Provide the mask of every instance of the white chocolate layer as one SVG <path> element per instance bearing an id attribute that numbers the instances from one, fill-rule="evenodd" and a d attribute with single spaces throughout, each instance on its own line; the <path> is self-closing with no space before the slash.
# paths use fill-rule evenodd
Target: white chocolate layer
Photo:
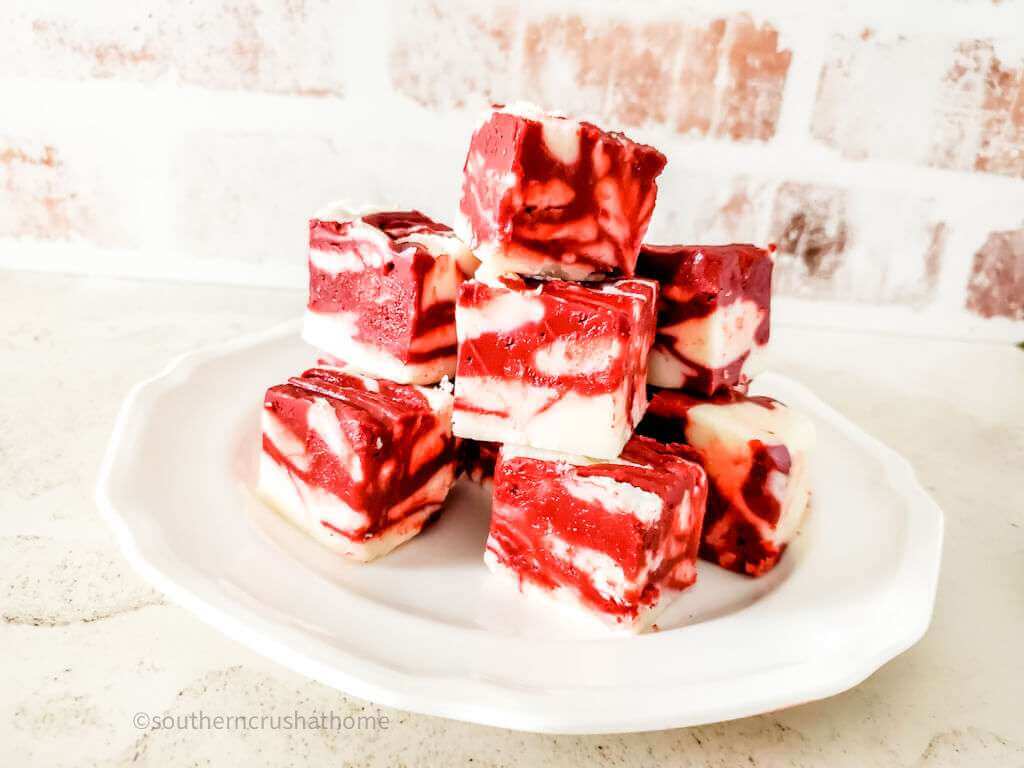
<path id="1" fill-rule="evenodd" d="M 575 340 L 571 338 L 559 338 L 534 351 L 534 364 L 539 372 L 552 376 L 583 376 L 592 375 L 610 368 L 622 353 L 621 345 L 617 338 L 607 337 L 603 339 L 585 340 Z"/>
<path id="2" fill-rule="evenodd" d="M 590 503 L 599 502 L 607 512 L 614 514 L 628 514 L 644 524 L 652 524 L 661 519 L 664 505 L 661 497 L 632 485 L 603 476 L 566 478 L 565 490 L 579 500 Z"/>
<path id="3" fill-rule="evenodd" d="M 355 339 L 355 316 L 351 313 L 324 314 L 306 310 L 302 335 L 305 341 L 329 355 L 344 361 L 348 369 L 399 383 L 430 384 L 438 382 L 445 376 L 455 376 L 456 355 L 445 356 L 423 363 L 404 363 L 382 349 Z"/>
<path id="4" fill-rule="evenodd" d="M 571 281 L 591 281 L 603 279 L 606 275 L 591 265 L 581 262 L 572 263 L 557 261 L 549 254 L 527 248 L 519 244 L 488 240 L 477 243 L 474 252 L 488 274 L 493 276 L 512 273 L 555 278 Z M 462 223 L 462 229 L 469 229 L 468 224 Z M 593 236 L 597 236 L 596 223 Z M 558 233 L 548 233 L 549 238 Z"/>
<path id="5" fill-rule="evenodd" d="M 769 409 L 751 401 L 724 404 L 710 403 L 694 406 L 687 413 L 686 441 L 704 453 L 707 471 L 725 494 L 740 494 L 740 489 L 731 487 L 744 479 L 735 475 L 735 468 L 744 466 L 744 458 L 750 454 L 749 441 L 757 440 L 767 445 L 784 445 L 790 454 L 791 466 L 787 476 L 775 471 L 768 481 L 768 490 L 774 494 L 780 506 L 780 516 L 775 526 L 771 526 L 760 517 L 752 516 L 751 521 L 766 539 L 780 546 L 791 540 L 801 525 L 806 512 L 810 491 L 806 457 L 816 442 L 815 425 L 804 415 L 781 404 Z"/>
<path id="6" fill-rule="evenodd" d="M 518 444 L 567 453 L 609 459 L 618 457 L 647 406 L 642 397 L 629 402 L 630 384 L 626 380 L 612 393 L 589 396 L 570 391 L 560 395 L 553 390 L 534 386 L 524 381 L 493 377 L 477 377 L 459 376 L 456 381 L 456 404 L 453 416 L 453 431 L 455 435 L 483 441 Z M 489 413 L 460 408 L 460 402 L 470 404 Z"/>
<path id="7" fill-rule="evenodd" d="M 654 605 L 643 607 L 633 621 L 618 621 L 616 617 L 594 610 L 581 600 L 578 592 L 571 587 L 563 586 L 552 590 L 542 587 L 531 581 L 521 578 L 517 571 L 506 566 L 493 551 L 496 542 L 489 538 L 484 555 L 484 563 L 493 575 L 521 593 L 524 598 L 542 602 L 567 612 L 573 618 L 584 618 L 591 621 L 595 621 L 612 632 L 633 635 L 646 631 L 679 593 L 673 590 L 662 590 L 661 597 Z"/>
<path id="8" fill-rule="evenodd" d="M 706 316 L 687 320 L 671 326 L 659 327 L 658 334 L 671 336 L 673 349 L 686 359 L 706 368 L 715 369 L 726 367 L 757 347 L 755 336 L 764 316 L 764 310 L 752 301 L 737 301 L 717 309 Z M 655 345 L 650 354 L 648 381 L 655 386 L 678 388 L 697 372 L 669 352 Z"/>
<path id="9" fill-rule="evenodd" d="M 369 518 L 363 513 L 353 509 L 338 497 L 322 489 L 308 484 L 300 477 L 291 472 L 265 452 L 261 452 L 258 489 L 261 496 L 299 527 L 330 546 L 334 539 L 349 539 L 325 527 L 322 522 L 343 533 L 359 530 L 369 524 Z M 332 548 L 349 545 L 337 542 Z"/>
<path id="10" fill-rule="evenodd" d="M 366 517 L 355 512 L 332 494 L 310 486 L 265 453 L 261 453 L 260 460 L 258 494 L 271 506 L 283 516 L 329 549 L 360 562 L 368 562 L 385 555 L 420 532 L 429 518 L 441 505 L 440 501 L 403 518 L 371 539 L 354 539 L 325 527 L 324 522 L 342 530 L 347 516 L 350 524 L 357 518 L 364 521 Z M 417 506 L 425 499 L 438 498 L 439 488 L 450 483 L 450 478 L 441 477 L 444 469 L 401 505 L 405 510 Z M 447 470 L 450 477 L 450 466 Z"/>
<path id="11" fill-rule="evenodd" d="M 456 306 L 456 328 L 459 342 L 476 338 L 486 333 L 508 333 L 525 325 L 541 321 L 545 315 L 545 305 L 539 297 L 541 286 L 533 290 L 514 290 L 502 291 L 481 307 Z"/>

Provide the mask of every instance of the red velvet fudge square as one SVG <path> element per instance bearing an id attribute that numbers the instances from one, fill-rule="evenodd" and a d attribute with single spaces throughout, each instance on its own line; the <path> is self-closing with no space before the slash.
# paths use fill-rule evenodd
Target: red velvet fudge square
<path id="1" fill-rule="evenodd" d="M 310 221 L 309 265 L 309 296 L 303 331 L 304 339 L 330 357 L 343 361 L 351 370 L 403 383 L 431 384 L 454 374 L 456 349 L 454 306 L 458 285 L 475 271 L 475 257 L 447 226 L 437 223 L 417 211 L 382 211 L 353 214 L 336 205 Z"/>
<path id="2" fill-rule="evenodd" d="M 381 556 L 418 533 L 429 520 L 437 514 L 455 478 L 455 444 L 451 432 L 452 395 L 440 388 L 404 385 L 332 369 L 315 368 L 267 391 L 262 416 L 262 448 L 260 460 L 259 493 L 276 509 L 315 538 L 344 555 L 364 562 Z"/>
<path id="3" fill-rule="evenodd" d="M 638 432 L 664 441 L 684 442 L 695 449 L 708 475 L 710 492 L 700 556 L 728 569 L 755 577 L 771 571 L 802 524 L 809 506 L 810 490 L 808 456 L 815 442 L 814 424 L 805 416 L 772 398 L 746 395 L 728 390 L 709 399 L 695 397 L 679 391 L 664 390 L 655 394 Z"/>
<path id="4" fill-rule="evenodd" d="M 738 385 L 744 380 L 743 367 L 752 351 L 768 343 L 770 330 L 771 282 L 773 260 L 769 251 L 750 245 L 735 244 L 719 246 L 642 246 L 637 267 L 638 274 L 657 280 L 660 284 L 658 330 L 650 358 L 649 381 L 652 385 L 669 388 L 681 388 L 700 394 L 711 394 L 721 389 Z"/>
<path id="5" fill-rule="evenodd" d="M 611 462 L 514 446 L 502 446 L 495 474 L 491 525 L 484 560 L 492 572 L 514 576 L 522 590 L 559 599 L 582 608 L 616 626 L 636 631 L 643 629 L 675 593 L 693 584 L 697 577 L 696 564 L 707 491 L 705 474 L 686 446 L 669 446 L 641 436 L 632 438 L 617 461 Z"/>
<path id="6" fill-rule="evenodd" d="M 663 169 L 667 159 L 654 148 L 632 141 L 620 133 L 608 132 L 592 124 L 542 113 L 532 106 L 497 107 L 473 135 L 465 165 L 462 199 L 456 227 L 492 275 L 510 273 L 578 280 L 596 279 L 608 274 L 632 276 L 640 246 L 654 208 L 657 192 L 656 178 Z"/>
<path id="7" fill-rule="evenodd" d="M 610 459 L 617 457 L 643 414 L 646 404 L 647 356 L 654 334 L 657 285 L 650 280 L 622 279 L 584 284 L 553 280 L 546 281 L 508 276 L 495 285 L 475 280 L 462 283 L 456 308 L 459 343 L 453 426 L 456 436 L 482 441 L 516 444 Z"/>

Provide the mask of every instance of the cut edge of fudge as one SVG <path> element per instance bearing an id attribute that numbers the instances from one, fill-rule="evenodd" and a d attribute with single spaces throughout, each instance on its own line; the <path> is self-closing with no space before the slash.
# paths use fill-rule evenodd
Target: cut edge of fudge
<path id="1" fill-rule="evenodd" d="M 751 576 L 761 576 L 775 567 L 810 513 L 812 491 L 808 462 L 817 439 L 814 423 L 802 413 L 770 397 L 746 395 L 736 390 L 727 390 L 707 399 L 678 391 L 661 389 L 654 396 L 638 432 L 656 439 L 684 442 L 695 449 L 708 475 L 710 493 L 700 556 L 725 568 Z"/>
<path id="2" fill-rule="evenodd" d="M 471 280 L 462 284 L 456 309 L 459 346 L 452 431 L 458 436 L 486 442 L 520 444 L 610 459 L 618 456 L 646 410 L 647 356 L 654 330 L 657 284 L 640 278 L 617 278 L 586 284 L 508 276 L 496 284 Z M 574 317 L 583 314 L 607 327 L 605 335 L 595 337 L 577 336 Z M 559 327 L 571 325 L 572 331 L 559 332 Z M 590 341 L 601 346 L 586 347 Z"/>
<path id="3" fill-rule="evenodd" d="M 496 475 L 492 519 L 484 559 L 491 573 L 515 583 L 522 593 L 566 606 L 576 617 L 584 616 L 620 632 L 635 633 L 647 630 L 676 597 L 697 580 L 696 564 L 707 495 L 706 474 L 687 446 L 662 444 L 639 435 L 631 440 L 622 458 L 608 460 L 511 445 L 502 446 Z M 588 505 L 600 504 L 606 521 L 585 519 L 587 531 L 601 529 L 608 535 L 630 530 L 634 545 L 645 546 L 652 534 L 658 539 L 655 547 L 643 551 L 644 560 L 634 578 L 627 577 L 622 556 L 618 561 L 605 549 L 593 549 L 586 537 L 566 540 L 569 530 L 562 530 L 548 518 L 530 518 L 517 531 L 514 521 L 535 513 L 536 500 L 527 498 L 519 509 L 508 505 L 505 499 L 506 464 L 517 459 L 536 461 L 552 467 L 553 479 L 579 507 L 572 514 L 583 523 Z M 538 541 L 528 541 L 524 550 L 510 553 L 502 542 L 524 541 L 543 522 L 547 531 Z M 562 579 L 544 568 L 553 562 L 566 569 Z M 557 499 L 557 494 L 544 487 L 547 497 Z M 667 558 L 671 559 L 666 571 L 658 573 Z M 644 534 L 632 528 L 639 524 Z M 586 595 L 591 590 L 599 599 Z"/>
<path id="4" fill-rule="evenodd" d="M 438 502 L 402 519 L 370 538 L 359 540 L 353 539 L 323 524 L 321 517 L 313 514 L 306 500 L 317 493 L 317 489 L 307 485 L 289 472 L 265 453 L 261 452 L 260 456 L 258 496 L 289 522 L 332 551 L 356 562 L 367 563 L 386 555 L 421 532 L 428 523 L 441 512 L 444 502 Z M 446 483 L 441 479 L 431 480 L 437 485 L 430 490 L 435 492 Z"/>
<path id="5" fill-rule="evenodd" d="M 480 262 L 450 228 L 415 210 L 387 209 L 381 206 L 355 208 L 345 203 L 334 203 L 321 210 L 310 221 L 309 266 L 310 289 L 301 332 L 305 341 L 331 357 L 342 360 L 352 369 L 400 383 L 433 384 L 446 375 L 453 376 L 456 359 L 454 303 L 459 283 L 471 276 Z M 396 310 L 395 302 L 412 301 L 416 305 Z M 409 284 L 401 288 L 394 275 L 404 275 Z"/>
<path id="6" fill-rule="evenodd" d="M 329 549 L 357 561 L 366 562 L 381 557 L 420 532 L 438 514 L 455 479 L 456 465 L 454 439 L 449 431 L 453 396 L 441 386 L 425 387 L 380 381 L 371 377 L 334 368 L 317 367 L 268 389 L 261 418 L 261 445 L 257 494 L 282 516 Z M 429 474 L 403 498 L 374 509 L 356 508 L 326 485 L 316 483 L 309 474 L 318 455 L 330 452 L 350 478 L 358 473 L 360 483 L 368 470 L 339 426 L 335 403 L 342 403 L 356 410 L 365 409 L 367 397 L 371 400 L 383 388 L 416 393 L 423 398 L 415 409 L 410 402 L 396 404 L 391 414 L 385 406 L 376 420 L 398 422 L 403 412 L 430 414 L 436 422 L 420 439 L 423 445 L 440 439 L 440 451 L 434 456 L 417 455 L 411 447 L 402 469 L 416 461 L 421 462 L 414 473 L 425 467 Z M 300 436 L 270 409 L 272 394 L 307 400 L 304 433 Z M 309 434 L 315 430 L 324 446 L 317 456 L 309 453 Z M 361 395 L 352 385 L 357 381 L 366 388 Z M 338 389 L 351 389 L 348 398 Z"/>
<path id="7" fill-rule="evenodd" d="M 322 313 L 317 313 L 307 309 L 304 315 L 302 337 L 305 342 L 334 358 L 334 363 L 337 367 L 402 384 L 428 386 L 453 375 L 457 359 L 457 353 L 440 356 L 431 361 L 418 363 L 406 362 L 353 338 L 351 324 Z"/>
<path id="8" fill-rule="evenodd" d="M 569 618 L 600 626 L 612 633 L 626 635 L 643 634 L 652 628 L 682 590 L 663 590 L 663 595 L 656 604 L 643 606 L 634 618 L 619 618 L 600 613 L 583 604 L 577 594 L 568 588 L 549 589 L 523 577 L 520 572 L 504 564 L 492 550 L 486 549 L 484 555 L 484 563 L 492 576 L 518 592 L 523 599 L 545 603 L 558 610 L 564 611 Z"/>
<path id="9" fill-rule="evenodd" d="M 512 273 L 577 281 L 595 280 L 610 276 L 633 276 L 638 253 L 657 197 L 657 179 L 668 160 L 657 149 L 586 121 L 547 111 L 526 102 L 494 106 L 482 116 L 474 130 L 465 162 L 462 194 L 455 221 L 456 230 L 493 274 Z M 504 134 L 495 122 L 504 117 L 522 121 Z M 587 180 L 578 182 L 579 168 L 587 170 Z M 508 146 L 503 152 L 499 146 L 503 140 Z"/>
<path id="10" fill-rule="evenodd" d="M 770 337 L 771 281 L 774 262 L 772 246 L 766 249 L 751 244 L 736 243 L 724 245 L 642 245 L 637 265 L 637 273 L 660 283 L 658 328 L 650 359 L 649 382 L 655 386 L 686 389 L 708 396 L 723 388 L 740 385 L 744 379 L 744 367 L 753 353 L 767 345 Z"/>

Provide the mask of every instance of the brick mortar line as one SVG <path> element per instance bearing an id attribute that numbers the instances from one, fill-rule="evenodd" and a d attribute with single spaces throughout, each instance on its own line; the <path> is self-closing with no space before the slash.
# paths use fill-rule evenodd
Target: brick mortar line
<path id="1" fill-rule="evenodd" d="M 1014 23 L 1024 23 L 1024 8 L 1018 3 L 961 3 L 954 0 L 935 0 L 917 13 L 907 13 L 905 5 L 891 0 L 868 0 L 831 7 L 826 3 L 809 3 L 805 0 L 777 0 L 769 6 L 761 7 L 746 0 L 690 0 L 680 3 L 640 3 L 625 9 L 621 6 L 600 7 L 581 0 L 547 0 L 543 2 L 529 2 L 521 5 L 522 15 L 531 21 L 542 20 L 553 15 L 573 13 L 601 20 L 628 19 L 639 22 L 682 19 L 700 21 L 748 13 L 756 23 L 768 23 L 782 27 L 804 26 L 823 30 L 827 35 L 836 30 L 866 26 L 893 32 L 938 37 L 997 37 L 1010 40 L 1016 37 L 1011 31 Z M 927 27 L 923 27 L 921 16 L 927 12 Z"/>

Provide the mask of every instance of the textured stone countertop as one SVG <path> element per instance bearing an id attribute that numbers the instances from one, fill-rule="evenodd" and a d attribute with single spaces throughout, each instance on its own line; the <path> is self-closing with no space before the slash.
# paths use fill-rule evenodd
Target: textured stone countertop
<path id="1" fill-rule="evenodd" d="M 230 641 L 152 591 L 121 558 L 92 501 L 93 480 L 117 410 L 129 387 L 184 350 L 272 325 L 301 311 L 301 297 L 287 292 L 0 272 L 0 335 L 3 394 L 0 411 L 0 766 L 242 765 L 389 765 L 830 766 L 1023 766 L 1024 757 L 1024 352 L 1016 347 L 778 327 L 771 360 L 908 458 L 946 513 L 946 545 L 934 621 L 924 640 L 854 689 L 824 701 L 734 722 L 658 733 L 591 737 L 554 737 L 511 732 L 389 710 L 388 729 L 257 731 L 137 730 L 132 713 L 355 713 L 376 708 L 296 675 Z"/>

